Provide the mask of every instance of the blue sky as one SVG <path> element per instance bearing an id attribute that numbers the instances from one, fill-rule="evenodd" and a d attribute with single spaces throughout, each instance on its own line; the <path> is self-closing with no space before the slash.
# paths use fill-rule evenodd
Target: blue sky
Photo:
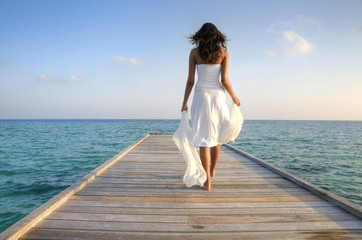
<path id="1" fill-rule="evenodd" d="M 162 119 L 179 118 L 187 74 L 189 52 L 192 48 L 185 37 L 197 31 L 204 22 L 212 22 L 229 38 L 228 47 L 230 58 L 229 75 L 231 83 L 242 102 L 242 111 L 245 119 L 354 120 L 362 120 L 362 0 L 274 1 L 178 1 L 174 0 L 82 1 L 54 0 L 50 1 L 0 0 L 0 118 L 55 119 L 72 118 L 110 119 L 133 118 Z"/>

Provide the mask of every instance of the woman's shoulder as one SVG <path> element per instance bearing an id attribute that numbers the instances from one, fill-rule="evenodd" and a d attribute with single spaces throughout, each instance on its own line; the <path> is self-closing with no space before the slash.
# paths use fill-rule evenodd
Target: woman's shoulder
<path id="1" fill-rule="evenodd" d="M 195 55 L 196 54 L 197 56 L 198 52 L 198 49 L 197 48 L 193 48 L 190 52 L 191 55 Z"/>
<path id="2" fill-rule="evenodd" d="M 229 55 L 227 49 L 221 48 L 221 54 L 220 59 L 221 57 L 221 63 L 222 63 L 226 60 L 228 60 Z"/>
<path id="3" fill-rule="evenodd" d="M 190 58 L 191 56 L 194 60 L 195 58 L 195 61 L 200 61 L 200 59 L 199 52 L 197 48 L 193 48 L 190 52 Z"/>
<path id="4" fill-rule="evenodd" d="M 221 48 L 222 56 L 225 57 L 229 55 L 227 49 L 223 48 Z"/>

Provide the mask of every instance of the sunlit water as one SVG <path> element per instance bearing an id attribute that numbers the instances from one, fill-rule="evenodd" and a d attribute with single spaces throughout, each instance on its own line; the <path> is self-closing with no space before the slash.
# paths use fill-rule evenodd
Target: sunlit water
<path id="1" fill-rule="evenodd" d="M 179 120 L 0 120 L 0 232 L 4 230 L 86 174 L 151 131 L 161 133 L 173 133 L 178 126 Z M 336 194 L 344 197 L 355 203 L 362 205 L 362 122 L 324 121 L 254 121 L 245 122 L 241 133 L 234 146 L 250 153 Z"/>

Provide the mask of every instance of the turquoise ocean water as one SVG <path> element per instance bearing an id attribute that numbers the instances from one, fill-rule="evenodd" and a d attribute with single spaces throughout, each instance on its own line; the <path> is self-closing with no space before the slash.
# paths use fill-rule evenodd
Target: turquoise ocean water
<path id="1" fill-rule="evenodd" d="M 124 149 L 149 132 L 168 133 L 174 132 L 178 126 L 179 120 L 0 120 L 0 232 L 7 228 L 60 192 L 93 169 Z M 355 203 L 362 205 L 362 121 L 272 121 L 250 120 L 245 121 L 242 132 L 233 145 L 267 161 L 338 195 L 342 196 Z"/>

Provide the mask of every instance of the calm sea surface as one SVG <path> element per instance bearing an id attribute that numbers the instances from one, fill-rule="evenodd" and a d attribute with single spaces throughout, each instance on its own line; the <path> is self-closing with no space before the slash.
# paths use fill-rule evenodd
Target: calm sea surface
<path id="1" fill-rule="evenodd" d="M 4 230 L 54 196 L 96 167 L 151 131 L 170 134 L 175 131 L 178 126 L 179 120 L 0 120 L 0 232 Z M 237 140 L 233 145 L 271 163 L 336 194 L 344 197 L 355 203 L 362 205 L 362 121 L 269 121 L 249 120 L 244 123 L 243 129 Z"/>

